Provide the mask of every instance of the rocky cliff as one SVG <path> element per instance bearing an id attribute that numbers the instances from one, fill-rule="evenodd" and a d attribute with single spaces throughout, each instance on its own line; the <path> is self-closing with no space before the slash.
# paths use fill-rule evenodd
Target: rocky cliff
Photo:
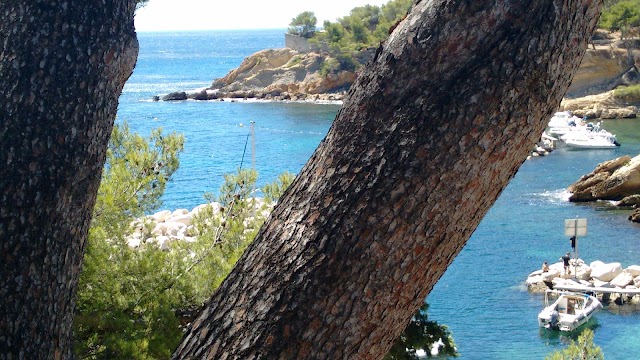
<path id="1" fill-rule="evenodd" d="M 590 173 L 583 176 L 567 189 L 571 194 L 569 200 L 573 202 L 581 202 L 601 200 L 611 200 L 616 201 L 615 205 L 620 207 L 633 208 L 634 210 L 633 214 L 629 216 L 629 220 L 636 222 L 640 222 L 640 155 L 633 158 L 627 155 L 604 162 L 600 164 Z"/>
<path id="2" fill-rule="evenodd" d="M 189 98 L 200 100 L 208 100 L 222 98 L 252 98 L 282 100 L 340 100 L 355 79 L 356 75 L 355 71 L 341 68 L 338 60 L 325 52 L 315 52 L 301 53 L 288 48 L 260 51 L 246 58 L 239 67 L 221 78 L 215 80 L 209 88 L 193 93 L 177 92 L 165 96 L 162 100 L 183 100 Z M 587 52 L 562 105 L 562 109 L 574 111 L 578 116 L 599 117 L 635 117 L 639 112 L 640 99 L 620 101 L 613 99 L 611 95 L 588 98 L 581 97 L 604 93 L 618 86 L 640 83 L 640 39 L 621 40 L 618 35 L 602 31 L 598 31 L 590 48 Z M 364 52 L 358 60 L 362 63 L 366 63 L 368 54 Z"/>
<path id="3" fill-rule="evenodd" d="M 251 98 L 281 100 L 341 100 L 346 91 L 355 80 L 356 75 L 355 71 L 344 70 L 340 68 L 338 61 L 329 55 L 316 52 L 301 53 L 288 48 L 263 50 L 248 57 L 235 69 L 222 78 L 216 79 L 209 88 L 190 94 L 182 92 L 169 94 L 162 100 L 183 100 L 187 98 L 192 98 L 198 100 L 207 100 L 222 98 Z"/>
<path id="4" fill-rule="evenodd" d="M 575 76 L 566 96 L 561 105 L 560 111 L 572 111 L 576 116 L 592 118 L 620 118 L 637 117 L 640 113 L 640 97 L 620 99 L 615 97 L 612 90 L 622 86 L 640 84 L 640 38 L 620 40 L 619 33 L 609 33 L 602 30 L 598 30 Z"/>

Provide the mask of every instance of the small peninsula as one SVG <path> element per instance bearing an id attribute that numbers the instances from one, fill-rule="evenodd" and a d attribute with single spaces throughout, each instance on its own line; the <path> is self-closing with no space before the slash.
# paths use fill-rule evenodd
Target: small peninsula
<path id="1" fill-rule="evenodd" d="M 316 30 L 316 20 L 312 13 L 305 12 L 293 19 L 289 32 L 285 34 L 285 48 L 263 50 L 249 56 L 235 69 L 222 78 L 215 79 L 208 88 L 188 91 L 181 90 L 153 99 L 166 101 L 197 100 L 252 99 L 275 101 L 340 101 L 356 78 L 357 72 L 373 55 L 377 47 L 403 18 L 411 3 L 406 0 L 395 0 L 379 7 L 369 7 L 354 8 L 348 17 L 340 18 L 336 23 L 324 22 L 322 30 Z M 634 118 L 640 116 L 640 27 L 628 27 L 623 31 L 605 22 L 609 29 L 599 29 L 595 31 L 583 60 L 558 111 L 570 111 L 577 116 L 592 119 Z"/>

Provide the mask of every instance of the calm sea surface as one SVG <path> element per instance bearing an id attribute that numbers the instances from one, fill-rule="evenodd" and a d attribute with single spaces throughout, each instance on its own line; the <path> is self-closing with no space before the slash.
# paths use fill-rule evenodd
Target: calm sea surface
<path id="1" fill-rule="evenodd" d="M 428 297 L 430 318 L 450 327 L 462 359 L 541 359 L 552 351 L 563 348 L 568 341 L 566 337 L 539 331 L 536 316 L 543 306 L 543 296 L 529 294 L 523 284 L 527 274 L 537 269 L 544 260 L 554 262 L 569 249 L 569 242 L 563 235 L 564 218 L 584 217 L 588 219 L 588 236 L 579 240 L 580 257 L 587 261 L 621 262 L 623 266 L 640 264 L 640 226 L 627 221 L 628 212 L 613 209 L 606 203 L 579 205 L 568 203 L 563 189 L 601 162 L 625 154 L 634 156 L 640 153 L 640 123 L 633 120 L 610 120 L 602 123 L 605 128 L 617 134 L 622 147 L 612 150 L 571 151 L 559 150 L 546 157 L 527 161 L 487 215 L 462 251 Z M 135 131 L 145 134 L 157 127 L 182 133 L 186 138 L 185 150 L 181 157 L 181 165 L 164 197 L 164 209 L 191 208 L 203 202 L 203 192 L 216 192 L 222 182 L 222 175 L 238 168 L 251 166 L 250 122 L 255 121 L 256 167 L 262 184 L 273 181 L 282 171 L 298 172 L 327 132 L 340 106 L 335 105 L 243 102 L 151 102 L 152 95 L 205 87 L 240 64 L 244 57 L 263 49 L 284 47 L 284 30 L 171 33 L 139 33 L 140 55 L 136 69 L 124 89 L 120 102 L 118 121 L 127 121 Z M 640 357 L 640 313 L 619 313 L 613 310 L 603 310 L 596 315 L 595 340 L 608 359 L 636 359 Z"/>

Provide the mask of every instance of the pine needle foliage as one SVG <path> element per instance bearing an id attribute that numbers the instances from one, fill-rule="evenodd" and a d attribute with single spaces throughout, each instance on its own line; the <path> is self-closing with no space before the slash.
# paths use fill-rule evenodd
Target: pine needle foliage
<path id="1" fill-rule="evenodd" d="M 168 359 L 182 338 L 184 329 L 231 270 L 246 247 L 253 239 L 273 204 L 286 188 L 284 182 L 293 177 L 284 173 L 276 183 L 267 185 L 269 199 L 263 204 L 250 197 L 254 192 L 257 175 L 256 171 L 244 170 L 226 176 L 219 196 L 205 195 L 210 205 L 202 207 L 193 220 L 194 228 L 189 236 L 196 241 L 171 242 L 167 251 L 159 248 L 152 233 L 154 223 L 147 219 L 143 223 L 141 236 L 143 240 L 137 248 L 130 247 L 126 238 L 133 230 L 134 220 L 157 209 L 161 204 L 160 199 L 171 176 L 178 169 L 184 138 L 177 134 L 163 135 L 161 130 L 153 130 L 147 139 L 130 132 L 126 123 L 114 128 L 108 150 L 107 157 L 89 236 L 77 299 L 77 308 L 74 320 L 74 351 L 79 359 Z"/>
<path id="2" fill-rule="evenodd" d="M 432 357 L 431 350 L 434 344 L 442 343 L 438 347 L 438 356 L 444 356 L 453 357 L 457 356 L 456 347 L 450 332 L 446 326 L 438 324 L 437 322 L 428 320 L 427 309 L 428 311 L 428 304 L 424 304 L 414 316 L 399 338 L 397 339 L 392 347 L 385 357 L 384 360 L 414 360 L 419 359 L 416 351 L 421 349 L 425 351 L 427 357 Z"/>
<path id="3" fill-rule="evenodd" d="M 577 341 L 572 340 L 570 345 L 565 349 L 553 353 L 545 358 L 547 360 L 603 360 L 604 356 L 600 347 L 599 347 L 593 342 L 594 332 L 590 329 L 585 329 L 578 337 Z"/>

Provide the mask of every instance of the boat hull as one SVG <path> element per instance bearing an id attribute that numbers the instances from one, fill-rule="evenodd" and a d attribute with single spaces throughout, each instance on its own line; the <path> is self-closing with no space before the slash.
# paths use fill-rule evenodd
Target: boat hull
<path id="1" fill-rule="evenodd" d="M 575 330 L 589 321 L 595 311 L 603 306 L 595 296 L 591 295 L 575 293 L 559 293 L 558 299 L 552 304 L 548 306 L 548 291 L 545 296 L 547 306 L 538 314 L 538 322 L 540 327 L 551 330 L 557 330 L 563 332 L 570 332 Z"/>

